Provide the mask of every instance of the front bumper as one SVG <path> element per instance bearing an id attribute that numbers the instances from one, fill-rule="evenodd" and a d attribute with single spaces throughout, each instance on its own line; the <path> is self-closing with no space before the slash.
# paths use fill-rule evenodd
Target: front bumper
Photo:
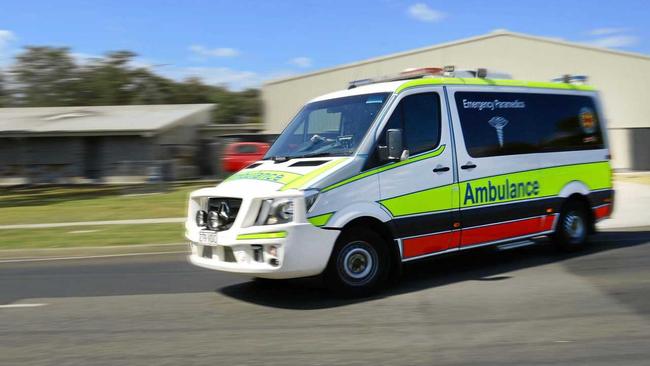
<path id="1" fill-rule="evenodd" d="M 320 229 L 308 223 L 292 223 L 279 225 L 253 227 L 234 233 L 234 231 L 220 233 L 216 245 L 211 245 L 206 249 L 204 245 L 196 243 L 196 235 L 187 235 L 190 245 L 191 253 L 188 258 L 192 264 L 205 268 L 236 273 L 249 274 L 258 277 L 275 279 L 305 277 L 316 275 L 322 273 L 327 264 L 339 231 Z M 242 239 L 241 237 L 253 237 L 269 232 L 276 233 L 283 233 L 283 237 L 250 239 Z M 275 256 L 268 253 L 273 245 L 275 249 Z"/>

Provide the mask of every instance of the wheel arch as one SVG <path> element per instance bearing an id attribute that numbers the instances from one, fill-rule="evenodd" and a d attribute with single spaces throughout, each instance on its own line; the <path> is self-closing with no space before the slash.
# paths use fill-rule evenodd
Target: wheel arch
<path id="1" fill-rule="evenodd" d="M 595 217 L 591 203 L 588 197 L 591 191 L 586 184 L 580 181 L 571 181 L 563 187 L 558 196 L 564 198 L 561 204 L 559 212 L 561 213 L 569 202 L 576 201 L 581 202 L 584 206 L 588 216 L 589 224 L 589 230 L 591 233 L 595 232 Z"/>
<path id="2" fill-rule="evenodd" d="M 390 264 L 390 276 L 394 278 L 398 277 L 401 273 L 402 264 L 400 248 L 392 228 L 388 222 L 383 222 L 376 217 L 368 216 L 358 216 L 345 224 L 341 229 L 341 233 L 358 228 L 370 229 L 372 231 L 380 235 L 386 242 L 388 249 Z"/>

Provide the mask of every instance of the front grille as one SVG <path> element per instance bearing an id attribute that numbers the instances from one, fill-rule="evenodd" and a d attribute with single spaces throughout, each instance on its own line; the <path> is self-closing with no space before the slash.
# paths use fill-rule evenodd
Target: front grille
<path id="1" fill-rule="evenodd" d="M 238 214 L 243 199 L 233 198 L 223 198 L 219 197 L 217 198 L 210 198 L 208 201 L 208 212 L 216 211 L 219 216 L 219 225 L 215 229 L 218 231 L 223 231 L 231 228 Z"/>

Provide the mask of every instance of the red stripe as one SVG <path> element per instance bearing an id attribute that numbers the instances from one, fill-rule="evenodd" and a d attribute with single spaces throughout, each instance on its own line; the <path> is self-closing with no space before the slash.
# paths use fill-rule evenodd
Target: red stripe
<path id="1" fill-rule="evenodd" d="M 494 224 L 486 226 L 465 229 L 448 232 L 433 234 L 414 238 L 402 239 L 403 258 L 408 258 L 420 256 L 437 252 L 443 251 L 456 246 L 459 241 L 461 246 L 465 246 L 518 237 L 552 230 L 556 219 L 556 215 L 546 215 L 548 216 L 538 217 L 511 222 Z"/>
<path id="2" fill-rule="evenodd" d="M 598 220 L 609 217 L 611 214 L 611 204 L 608 204 L 601 206 L 594 209 L 594 215 L 596 219 L 597 220 Z"/>
<path id="3" fill-rule="evenodd" d="M 543 221 L 541 225 L 541 231 L 549 231 L 553 229 L 555 221 L 557 217 L 557 215 L 550 215 L 543 217 Z"/>
<path id="4" fill-rule="evenodd" d="M 455 231 L 449 232 L 435 234 L 413 238 L 405 239 L 402 241 L 403 249 L 403 257 L 406 258 L 419 256 L 449 249 L 450 243 L 454 242 L 454 243 L 458 242 L 459 231 Z"/>
<path id="5" fill-rule="evenodd" d="M 465 229 L 462 231 L 461 246 L 465 246 L 494 241 L 522 236 L 532 234 L 550 229 L 553 223 L 553 219 L 547 221 L 547 217 L 536 217 L 512 222 L 496 224 L 482 227 Z"/>

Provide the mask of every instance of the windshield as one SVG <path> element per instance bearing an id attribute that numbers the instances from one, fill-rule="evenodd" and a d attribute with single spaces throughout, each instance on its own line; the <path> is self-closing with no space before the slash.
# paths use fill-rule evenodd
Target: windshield
<path id="1" fill-rule="evenodd" d="M 307 104 L 290 123 L 269 150 L 263 159 L 282 159 L 317 156 L 347 156 L 354 153 L 371 125 L 379 113 L 390 93 L 378 93 L 346 97 L 315 102 Z"/>

